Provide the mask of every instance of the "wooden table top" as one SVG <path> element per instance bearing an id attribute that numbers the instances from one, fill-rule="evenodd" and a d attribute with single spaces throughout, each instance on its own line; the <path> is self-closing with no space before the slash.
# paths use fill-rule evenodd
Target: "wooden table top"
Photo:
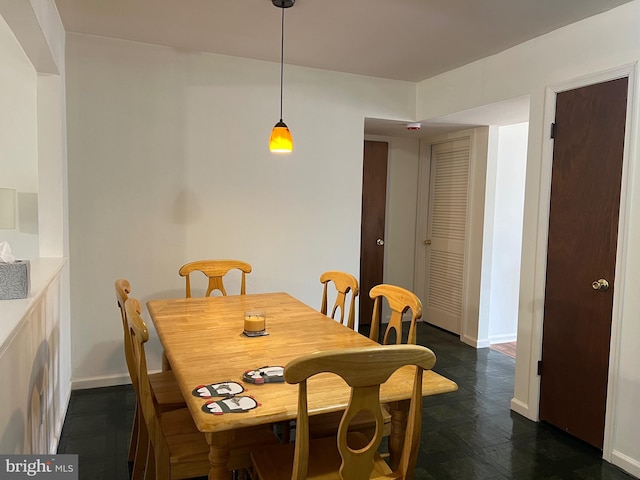
<path id="1" fill-rule="evenodd" d="M 147 305 L 153 322 L 197 427 L 202 432 L 224 431 L 242 427 L 294 419 L 297 413 L 297 385 L 278 383 L 258 385 L 241 382 L 244 371 L 266 366 L 286 365 L 289 361 L 303 354 L 333 349 L 377 345 L 373 341 L 327 317 L 286 293 L 266 293 L 234 296 L 164 300 L 150 300 Z M 202 412 L 201 408 L 206 400 L 192 395 L 191 391 L 198 385 L 216 383 L 235 380 L 246 388 L 244 394 L 253 396 L 261 406 L 248 412 L 217 415 Z M 315 414 L 341 410 L 348 404 L 349 388 L 341 378 L 331 374 L 320 374 L 309 381 L 309 414 Z M 410 398 L 414 367 L 405 367 L 394 374 L 381 388 L 381 401 L 385 403 Z M 244 311 L 265 311 L 268 336 L 250 338 L 243 335 Z M 430 395 L 454 391 L 458 388 L 454 382 L 431 371 L 426 371 L 423 382 L 423 395 Z"/>

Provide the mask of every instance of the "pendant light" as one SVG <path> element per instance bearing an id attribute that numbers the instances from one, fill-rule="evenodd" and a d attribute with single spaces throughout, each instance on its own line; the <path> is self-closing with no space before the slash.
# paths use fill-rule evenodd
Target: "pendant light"
<path id="1" fill-rule="evenodd" d="M 293 6 L 296 0 L 272 0 L 273 5 L 282 9 L 281 34 L 281 50 L 280 73 L 280 119 L 275 125 L 271 133 L 269 144 L 270 151 L 276 153 L 290 153 L 293 149 L 293 142 L 290 130 L 284 122 L 282 118 L 283 94 L 283 66 L 284 44 L 284 10 Z"/>

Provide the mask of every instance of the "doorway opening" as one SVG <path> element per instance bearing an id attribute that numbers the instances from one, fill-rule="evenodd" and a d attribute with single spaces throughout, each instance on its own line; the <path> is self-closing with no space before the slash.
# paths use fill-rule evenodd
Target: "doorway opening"
<path id="1" fill-rule="evenodd" d="M 458 242 L 464 244 L 460 251 L 458 263 L 446 262 L 436 265 L 441 278 L 447 279 L 447 286 L 453 278 L 458 278 L 455 287 L 462 292 L 462 305 L 457 322 L 458 330 L 449 329 L 460 336 L 460 340 L 476 348 L 485 348 L 494 345 L 516 343 L 517 331 L 525 181 L 529 122 L 462 130 L 455 134 L 423 140 L 422 145 L 424 177 L 422 188 L 429 191 L 428 195 L 422 194 L 424 204 L 442 204 L 434 215 L 428 206 L 419 205 L 418 222 L 424 216 L 424 223 L 418 227 L 416 242 L 416 293 L 422 297 L 425 312 L 438 308 L 437 290 L 431 292 L 429 278 L 434 267 L 429 263 L 430 257 L 428 250 L 435 245 L 431 221 L 452 223 L 460 195 L 453 194 L 463 186 L 448 179 L 452 189 L 451 196 L 445 191 L 434 197 L 433 192 L 434 177 L 439 173 L 433 169 L 434 160 L 439 161 L 432 149 L 446 141 L 463 136 L 470 138 L 470 146 L 466 221 L 456 220 Z M 463 264 L 463 271 L 453 275 L 460 269 Z M 424 320 L 429 322 L 428 315 Z"/>
<path id="2" fill-rule="evenodd" d="M 495 343 L 490 346 L 491 350 L 493 350 L 508 356 L 514 359 L 516 358 L 517 348 L 517 342 L 513 341 L 515 342 Z"/>
<path id="3" fill-rule="evenodd" d="M 397 284 L 415 292 L 423 302 L 423 310 L 428 293 L 425 288 L 426 269 L 427 213 L 429 198 L 429 186 L 431 145 L 464 130 L 481 131 L 483 139 L 475 144 L 477 158 L 473 158 L 469 182 L 480 195 L 475 195 L 468 200 L 473 203 L 468 222 L 472 222 L 474 253 L 469 256 L 475 264 L 475 282 L 464 300 L 462 340 L 477 348 L 488 347 L 493 344 L 516 341 L 520 252 L 521 242 L 524 190 L 524 167 L 526 160 L 530 97 L 525 95 L 519 97 L 437 118 L 419 121 L 423 127 L 418 131 L 406 129 L 406 122 L 366 118 L 364 127 L 365 139 L 389 142 L 388 171 L 385 258 L 384 282 Z M 504 268 L 505 262 L 510 269 L 508 288 L 491 296 L 491 270 Z M 512 206 L 513 192 L 518 192 L 520 208 L 515 207 L 520 218 L 512 229 L 505 228 L 513 224 L 513 213 L 505 210 Z M 522 181 L 514 182 L 512 176 L 517 164 Z M 516 245 L 507 254 L 500 242 Z M 501 273 L 495 273 L 495 282 L 499 284 Z M 510 327 L 503 326 L 507 317 L 511 321 Z M 496 193 L 506 185 L 507 193 Z M 504 306 L 507 296 L 511 303 L 508 308 Z M 397 239 L 390 235 L 394 232 L 401 232 Z M 496 205 L 506 208 L 498 209 L 496 222 Z M 519 142 L 519 149 L 510 145 Z M 430 322 L 424 314 L 422 321 Z M 500 249 L 495 256 L 488 255 Z M 492 224 L 485 225 L 489 218 Z"/>
<path id="4" fill-rule="evenodd" d="M 487 157 L 487 185 L 485 201 L 482 270 L 478 332 L 481 339 L 486 334 L 489 346 L 516 359 L 520 277 L 522 246 L 522 236 L 524 213 L 524 197 L 529 123 L 522 123 L 497 127 L 497 137 L 494 148 L 490 145 Z"/>

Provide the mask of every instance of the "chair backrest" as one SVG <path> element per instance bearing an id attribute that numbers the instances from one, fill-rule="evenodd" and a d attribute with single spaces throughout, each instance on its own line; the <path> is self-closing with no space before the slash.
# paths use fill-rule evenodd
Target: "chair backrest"
<path id="1" fill-rule="evenodd" d="M 135 372 L 135 365 L 133 357 L 131 338 L 127 321 L 125 305 L 131 291 L 130 282 L 125 279 L 119 279 L 115 281 L 115 288 L 117 303 L 120 310 L 123 329 L 123 343 L 126 363 L 132 382 L 134 382 Z"/>
<path id="2" fill-rule="evenodd" d="M 395 332 L 396 345 L 402 343 L 402 316 L 410 308 L 412 315 L 406 344 L 415 344 L 417 335 L 416 328 L 417 320 L 422 317 L 422 304 L 419 298 L 415 294 L 410 291 L 398 286 L 386 284 L 382 284 L 373 287 L 370 291 L 370 298 L 374 299 L 373 313 L 369 338 L 378 341 L 381 310 L 382 310 L 382 299 L 386 298 L 388 304 L 392 312 L 382 342 L 383 345 L 389 344 L 390 333 Z"/>
<path id="3" fill-rule="evenodd" d="M 123 324 L 123 328 L 126 332 L 127 329 L 126 320 L 125 303 L 131 291 L 130 282 L 125 279 L 117 279 L 114 284 L 115 288 L 117 304 L 120 310 Z"/>
<path id="4" fill-rule="evenodd" d="M 334 320 L 338 308 L 340 311 L 340 323 L 352 329 L 355 327 L 355 303 L 359 292 L 357 279 L 353 275 L 340 271 L 326 271 L 320 277 L 320 282 L 324 285 L 321 309 L 321 313 L 327 315 L 328 297 L 328 284 L 332 281 L 337 291 L 335 303 L 332 309 L 330 317 Z M 351 300 L 348 315 L 345 322 L 346 297 L 351 291 Z"/>
<path id="5" fill-rule="evenodd" d="M 251 265 L 243 261 L 233 260 L 215 259 L 217 260 L 203 260 L 190 262 L 182 266 L 179 270 L 180 276 L 186 277 L 186 298 L 191 298 L 191 289 L 190 274 L 195 271 L 199 271 L 208 277 L 208 285 L 205 296 L 209 296 L 214 291 L 218 290 L 223 295 L 227 295 L 223 282 L 223 278 L 230 270 L 235 269 L 240 270 L 242 275 L 241 282 L 240 294 L 244 295 L 246 292 L 246 275 L 252 271 Z"/>
<path id="6" fill-rule="evenodd" d="M 369 479 L 373 468 L 373 460 L 383 435 L 383 419 L 379 397 L 380 387 L 396 370 L 406 365 L 416 365 L 414 381 L 401 456 L 394 478 L 403 479 L 414 470 L 420 440 L 422 413 L 422 384 L 423 370 L 431 369 L 435 363 L 435 354 L 426 347 L 414 345 L 391 345 L 318 352 L 295 359 L 285 366 L 284 377 L 288 383 L 299 384 L 297 428 L 292 480 L 306 479 L 309 454 L 309 431 L 307 401 L 307 379 L 316 374 L 326 372 L 334 373 L 342 377 L 351 388 L 351 397 L 337 432 L 337 443 L 342 462 L 340 469 L 341 478 L 345 480 L 358 480 Z M 366 411 L 373 415 L 376 424 L 375 433 L 366 445 L 349 448 L 347 441 L 347 434 L 351 420 L 361 411 Z"/>
<path id="7" fill-rule="evenodd" d="M 140 314 L 141 310 L 140 302 L 134 298 L 129 298 L 125 303 L 125 307 L 127 323 L 130 334 L 132 347 L 132 356 L 134 365 L 135 379 L 132 379 L 134 388 L 140 404 L 141 412 L 149 433 L 149 437 L 152 441 L 156 441 L 156 430 L 161 434 L 161 429 L 156 428 L 157 422 L 157 413 L 155 408 L 148 376 L 147 363 L 144 344 L 148 341 L 149 337 L 147 327 Z"/>

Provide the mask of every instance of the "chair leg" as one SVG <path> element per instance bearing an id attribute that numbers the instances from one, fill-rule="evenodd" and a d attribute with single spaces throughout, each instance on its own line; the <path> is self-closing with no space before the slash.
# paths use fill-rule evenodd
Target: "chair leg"
<path id="1" fill-rule="evenodd" d="M 257 473 L 253 470 L 253 467 L 249 467 L 243 471 L 245 476 L 244 478 L 247 480 L 259 480 Z"/>
<path id="2" fill-rule="evenodd" d="M 131 476 L 131 480 L 141 480 L 145 475 L 145 468 L 148 468 L 148 456 L 150 449 L 149 443 L 150 441 L 147 428 L 140 417 L 138 419 L 138 434 L 136 452 L 133 465 L 133 470 Z"/>
<path id="3" fill-rule="evenodd" d="M 135 459 L 137 444 L 139 415 L 139 411 L 138 406 L 136 401 L 136 405 L 132 429 L 130 443 L 128 454 L 128 462 L 132 463 Z"/>
<path id="4" fill-rule="evenodd" d="M 149 442 L 146 454 L 146 467 L 144 473 L 144 480 L 156 480 L 156 470 L 155 453 L 152 445 Z"/>
<path id="5" fill-rule="evenodd" d="M 245 469 L 237 469 L 232 472 L 232 480 L 251 480 L 251 477 Z"/>
<path id="6" fill-rule="evenodd" d="M 154 480 L 171 480 L 171 466 L 169 460 L 167 456 L 159 456 L 155 451 L 153 456 L 154 460 L 154 465 L 155 475 Z"/>
<path id="7" fill-rule="evenodd" d="M 285 444 L 290 443 L 291 439 L 291 422 L 289 421 L 282 421 L 284 422 L 280 422 L 281 430 L 281 443 Z"/>

